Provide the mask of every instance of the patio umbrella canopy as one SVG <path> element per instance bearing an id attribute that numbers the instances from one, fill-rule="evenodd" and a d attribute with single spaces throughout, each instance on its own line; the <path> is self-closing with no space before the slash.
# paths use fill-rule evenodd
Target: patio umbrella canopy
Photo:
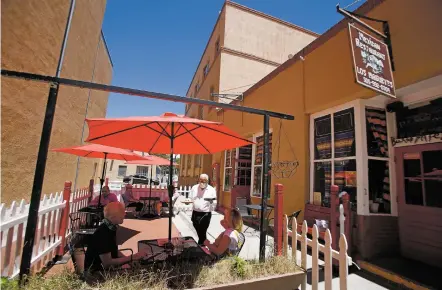
<path id="1" fill-rule="evenodd" d="M 220 123 L 190 118 L 172 113 L 164 113 L 163 115 L 151 117 L 140 117 L 87 119 L 89 130 L 88 142 L 95 143 L 151 153 L 170 153 L 169 188 L 169 198 L 171 201 L 173 195 L 172 176 L 173 154 L 210 154 L 229 149 L 245 146 L 254 143 L 242 137 L 225 126 Z M 169 202 L 169 242 L 171 238 L 172 214 L 171 202 Z"/>
<path id="2" fill-rule="evenodd" d="M 82 157 L 93 158 L 104 158 L 104 164 L 102 174 L 100 181 L 100 191 L 99 195 L 98 206 L 100 206 L 101 200 L 102 189 L 103 185 L 105 172 L 106 168 L 106 159 L 117 160 L 123 160 L 127 161 L 145 159 L 143 157 L 125 149 L 118 148 L 97 144 L 87 144 L 85 145 L 63 148 L 52 149 L 52 151 L 57 152 L 61 152 L 70 154 Z"/>
<path id="3" fill-rule="evenodd" d="M 160 165 L 158 166 L 165 165 L 169 165 L 170 161 L 166 159 L 156 156 L 152 155 L 148 155 L 150 156 L 144 157 L 147 159 L 130 161 L 126 162 L 126 164 L 147 165 L 151 165 L 149 166 L 156 165 Z M 150 212 L 146 215 L 149 217 L 153 217 L 154 215 L 150 213 L 152 192 L 152 167 L 150 172 L 149 191 L 149 203 L 148 207 Z M 173 165 L 175 166 L 178 164 L 174 163 Z"/>

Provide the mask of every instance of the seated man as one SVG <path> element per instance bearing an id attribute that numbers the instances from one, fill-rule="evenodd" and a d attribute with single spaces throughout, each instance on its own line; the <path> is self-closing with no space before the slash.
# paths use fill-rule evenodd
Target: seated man
<path id="1" fill-rule="evenodd" d="M 240 234 L 242 231 L 243 221 L 241 215 L 238 210 L 234 209 L 230 211 L 230 217 L 226 217 L 222 222 L 221 220 L 221 225 L 227 229 L 219 235 L 213 243 L 207 240 L 204 241 L 204 245 L 208 248 L 210 252 L 214 254 L 219 258 L 236 255 L 241 248 L 243 242 L 240 238 Z"/>
<path id="2" fill-rule="evenodd" d="M 137 212 L 139 212 L 141 211 L 143 207 L 143 203 L 136 199 L 134 195 L 133 194 L 132 187 L 131 185 L 127 185 L 125 193 L 122 196 L 122 198 L 126 207 L 126 208 L 131 207 L 135 207 Z"/>
<path id="3" fill-rule="evenodd" d="M 116 233 L 118 226 L 123 223 L 125 214 L 124 206 L 119 202 L 110 202 L 104 209 L 104 218 L 103 222 L 91 237 L 85 256 L 84 269 L 90 273 L 93 272 L 120 266 L 131 262 L 132 261 L 139 260 L 146 256 L 146 252 L 139 252 L 130 256 L 125 256 L 123 253 L 119 251 L 116 239 Z"/>
<path id="4" fill-rule="evenodd" d="M 118 202 L 118 199 L 116 195 L 112 193 L 110 193 L 110 190 L 108 186 L 103 186 L 102 191 L 101 200 L 100 197 L 100 196 L 95 197 L 89 204 L 91 206 L 97 206 L 100 199 L 100 205 L 105 206 L 111 202 Z"/>

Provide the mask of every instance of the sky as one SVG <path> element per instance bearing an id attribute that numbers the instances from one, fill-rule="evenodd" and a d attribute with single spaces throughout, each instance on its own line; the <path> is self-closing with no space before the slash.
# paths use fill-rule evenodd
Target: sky
<path id="1" fill-rule="evenodd" d="M 223 4 L 225 0 L 134 0 L 124 1 L 115 0 L 108 1 L 103 24 L 103 30 L 113 64 L 113 85 L 164 93 L 185 96 L 190 83 Z M 305 28 L 318 33 L 323 33 L 343 18 L 336 10 L 337 2 L 329 0 L 236 0 L 235 2 Z M 107 111 L 107 117 L 118 117 L 159 115 L 166 111 L 180 114 L 184 114 L 184 104 L 118 94 L 110 94 Z M 356 1 L 354 0 L 341 0 L 340 5 L 344 7 Z M 354 10 L 365 1 L 360 1 L 347 9 Z"/>

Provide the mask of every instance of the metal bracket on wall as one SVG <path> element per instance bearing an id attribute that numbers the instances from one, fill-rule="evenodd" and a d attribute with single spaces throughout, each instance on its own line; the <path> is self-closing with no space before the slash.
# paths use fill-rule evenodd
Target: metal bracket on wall
<path id="1" fill-rule="evenodd" d="M 392 71 L 395 71 L 394 61 L 392 48 L 390 31 L 388 21 L 371 18 L 364 15 L 360 15 L 350 11 L 340 8 L 339 4 L 335 7 L 337 8 L 337 12 L 354 21 L 367 29 L 383 39 L 384 43 L 387 45 L 390 56 L 391 64 Z M 360 18 L 375 22 L 382 23 L 383 27 L 383 32 L 380 32 L 371 26 L 364 22 L 359 19 Z"/>

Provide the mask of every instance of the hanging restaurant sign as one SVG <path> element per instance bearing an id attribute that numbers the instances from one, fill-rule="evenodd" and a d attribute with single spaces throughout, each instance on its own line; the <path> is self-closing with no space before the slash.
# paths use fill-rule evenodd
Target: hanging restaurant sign
<path id="1" fill-rule="evenodd" d="M 374 90 L 392 98 L 396 98 L 393 76 L 391 65 L 390 56 L 388 50 L 388 46 L 382 41 L 377 39 L 349 23 L 349 32 L 352 50 L 356 80 L 360 84 L 370 89 Z"/>

